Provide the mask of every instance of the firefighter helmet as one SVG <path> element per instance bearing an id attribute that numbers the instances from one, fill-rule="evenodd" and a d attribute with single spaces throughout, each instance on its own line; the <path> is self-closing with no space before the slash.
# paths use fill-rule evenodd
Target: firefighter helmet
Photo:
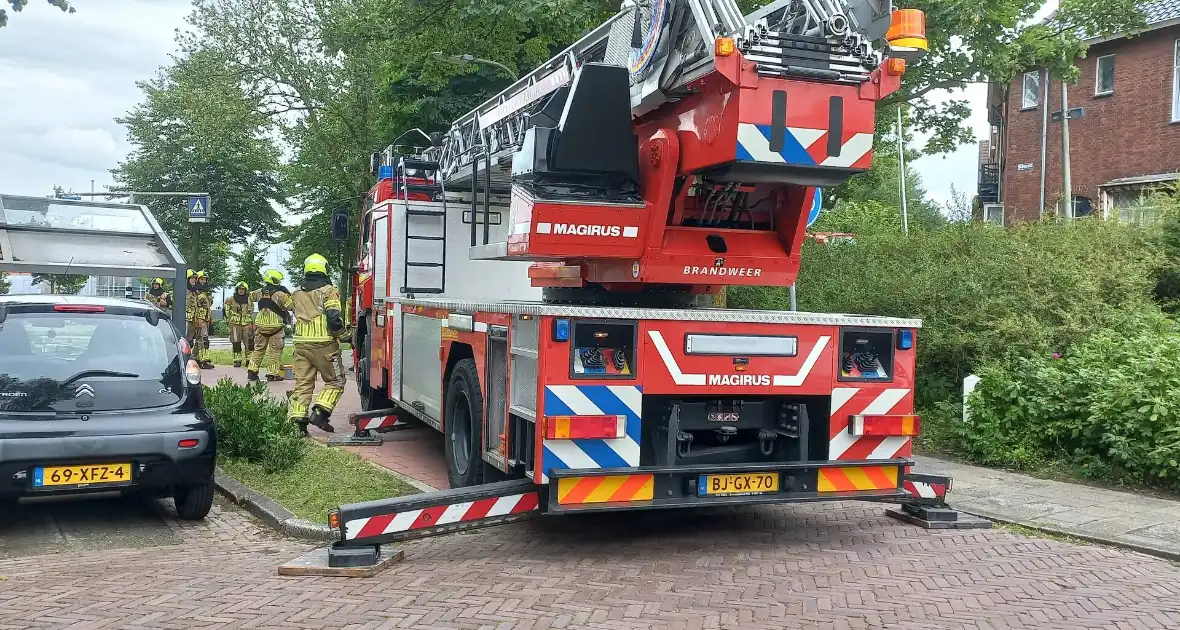
<path id="1" fill-rule="evenodd" d="M 187 278 L 192 278 L 197 274 L 191 268 L 187 272 Z"/>
<path id="2" fill-rule="evenodd" d="M 307 257 L 304 262 L 304 269 L 305 273 L 318 273 L 327 274 L 327 259 L 318 254 L 312 254 Z"/>
<path id="3" fill-rule="evenodd" d="M 265 283 L 276 285 L 281 283 L 284 277 L 282 273 L 277 270 L 272 269 L 265 272 L 264 277 Z"/>
<path id="4" fill-rule="evenodd" d="M 248 285 L 245 281 L 241 281 L 235 284 L 235 290 L 238 289 L 248 289 Z"/>
<path id="5" fill-rule="evenodd" d="M 152 280 L 152 284 L 157 284 L 161 286 L 165 284 L 164 280 L 161 278 L 155 278 Z"/>

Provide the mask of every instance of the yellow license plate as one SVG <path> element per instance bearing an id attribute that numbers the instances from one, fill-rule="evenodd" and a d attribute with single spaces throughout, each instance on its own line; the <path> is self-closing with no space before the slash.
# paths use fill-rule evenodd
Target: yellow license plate
<path id="1" fill-rule="evenodd" d="M 33 485 L 35 488 L 69 486 L 78 486 L 85 487 L 94 486 L 127 484 L 132 481 L 131 464 L 126 463 L 100 464 L 76 466 L 38 467 L 34 469 Z"/>
<path id="2" fill-rule="evenodd" d="M 698 496 L 751 495 L 777 492 L 779 488 L 779 473 L 750 473 L 746 474 L 700 475 L 698 482 Z"/>

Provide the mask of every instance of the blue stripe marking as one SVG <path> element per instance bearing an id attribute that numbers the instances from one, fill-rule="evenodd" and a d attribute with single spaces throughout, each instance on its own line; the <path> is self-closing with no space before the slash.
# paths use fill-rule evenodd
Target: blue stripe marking
<path id="1" fill-rule="evenodd" d="M 640 418 L 622 401 L 606 387 L 589 388 L 579 390 L 606 415 L 622 415 L 626 417 L 626 434 L 639 444 L 641 435 L 640 428 Z"/>
<path id="2" fill-rule="evenodd" d="M 576 386 L 578 390 L 605 415 L 622 415 L 627 419 L 626 430 L 628 437 L 639 443 L 642 435 L 641 417 L 636 414 L 605 385 Z M 603 440 L 597 439 L 568 440 L 601 468 L 626 467 L 638 464 L 627 462 Z M 543 411 L 545 415 L 578 415 L 547 387 L 544 394 L 544 407 Z M 571 467 L 546 446 L 543 446 L 542 473 L 547 476 L 552 469 L 568 469 Z M 640 387 L 635 387 L 636 391 L 641 391 Z"/>
<path id="3" fill-rule="evenodd" d="M 816 162 L 791 132 L 788 128 L 784 136 L 784 145 L 782 150 L 778 152 L 787 163 L 809 165 L 816 165 Z M 741 161 L 762 161 L 755 158 L 739 141 L 736 158 Z M 770 125 L 754 125 L 766 140 L 769 148 Z"/>
<path id="4" fill-rule="evenodd" d="M 41 466 L 34 469 L 34 487 L 44 487 L 44 470 Z"/>

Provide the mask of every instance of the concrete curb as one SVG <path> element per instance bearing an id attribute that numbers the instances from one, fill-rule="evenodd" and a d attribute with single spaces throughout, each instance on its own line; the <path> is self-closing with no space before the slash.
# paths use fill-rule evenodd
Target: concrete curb
<path id="1" fill-rule="evenodd" d="M 337 534 L 326 525 L 312 522 L 297 518 L 293 513 L 265 495 L 249 488 L 217 467 L 215 474 L 214 483 L 217 490 L 273 528 L 288 536 L 320 542 L 331 542 L 337 540 Z"/>
<path id="2" fill-rule="evenodd" d="M 1124 549 L 1180 563 L 1180 553 L 1173 551 L 1152 546 L 1116 540 L 1116 539 L 1100 537 L 1075 530 L 1060 528 L 1029 521 L 1000 516 L 980 510 L 951 506 L 957 510 L 983 518 L 996 523 L 1018 526 L 1052 535 L 1072 538 L 1095 544 Z"/>

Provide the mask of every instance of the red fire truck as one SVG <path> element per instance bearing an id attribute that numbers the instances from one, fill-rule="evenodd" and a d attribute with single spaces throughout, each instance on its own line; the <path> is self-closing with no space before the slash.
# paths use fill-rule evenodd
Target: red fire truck
<path id="1" fill-rule="evenodd" d="M 790 286 L 795 280 L 815 188 L 837 185 L 871 164 L 876 103 L 898 89 L 908 61 L 925 51 L 923 15 L 877 0 L 780 0 L 744 17 L 733 0 L 650 0 L 625 3 L 619 14 L 431 139 L 430 146 L 414 152 L 394 145 L 373 157 L 378 182 L 364 212 L 354 296 L 356 379 L 367 411 L 353 416 L 358 439 L 420 422 L 443 432 L 451 490 L 341 507 L 329 516 L 345 550 L 541 514 L 711 505 L 859 499 L 903 504 L 899 515 L 921 523 L 954 526 L 955 515 L 943 501 L 950 479 L 912 472 L 911 443 L 921 423 L 912 411 L 917 320 L 836 314 L 698 308 L 701 299 L 728 285 Z"/>

